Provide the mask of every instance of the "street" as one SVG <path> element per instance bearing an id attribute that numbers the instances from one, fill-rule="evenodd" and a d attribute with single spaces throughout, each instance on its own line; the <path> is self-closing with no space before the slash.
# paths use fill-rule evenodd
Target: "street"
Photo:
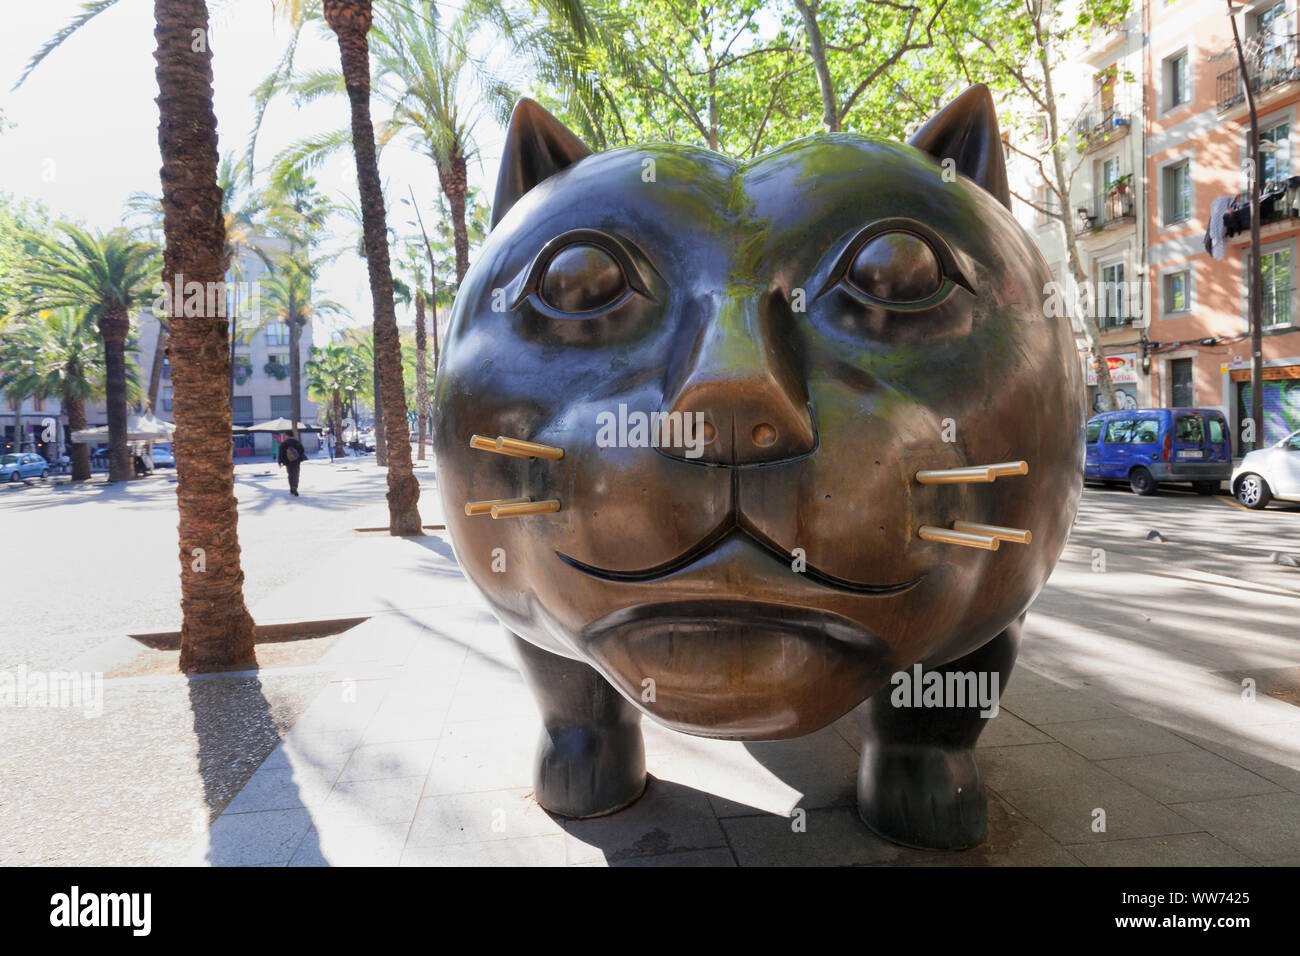
<path id="1" fill-rule="evenodd" d="M 1142 499 L 1126 491 L 1086 488 L 1076 526 L 1055 575 L 1030 611 L 1020 659 L 998 715 L 980 741 L 980 764 L 991 792 L 989 841 L 965 854 L 929 854 L 888 845 L 861 827 L 852 811 L 857 742 L 854 713 L 810 738 L 771 744 L 741 744 L 677 736 L 644 721 L 652 789 L 633 809 L 598 821 L 557 821 L 541 812 L 530 796 L 529 769 L 536 714 L 498 630 L 458 572 L 444 536 L 402 540 L 357 529 L 384 527 L 384 473 L 367 458 L 306 463 L 300 500 L 288 497 L 284 476 L 264 462 L 239 467 L 240 529 L 249 605 L 259 624 L 368 617 L 320 660 L 236 675 L 107 677 L 102 718 L 58 708 L 7 709 L 0 717 L 7 769 L 0 779 L 0 863 L 582 863 L 1001 863 L 1078 865 L 1300 862 L 1300 570 L 1274 558 L 1300 554 L 1300 506 L 1249 512 L 1228 499 L 1169 492 Z M 2 667 L 110 671 L 139 648 L 126 636 L 178 628 L 173 482 L 163 476 L 116 487 L 22 486 L 0 494 L 6 544 L 0 562 L 9 613 L 0 628 Z M 419 467 L 424 523 L 440 524 L 431 467 Z M 787 817 L 796 805 L 809 811 L 809 840 L 792 839 Z M 1097 807 L 1109 813 L 1108 830 L 1090 828 Z M 486 825 L 498 811 L 510 821 L 506 833 Z"/>

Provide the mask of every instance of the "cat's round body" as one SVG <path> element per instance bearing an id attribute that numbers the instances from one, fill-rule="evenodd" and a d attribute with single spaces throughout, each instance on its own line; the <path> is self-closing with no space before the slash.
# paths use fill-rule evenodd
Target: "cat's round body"
<path id="1" fill-rule="evenodd" d="M 1040 255 L 986 181 L 990 157 L 970 158 L 969 139 L 945 131 L 954 156 L 843 133 L 810 137 L 741 164 L 696 147 L 648 146 L 584 155 L 534 105 L 498 192 L 497 222 L 460 288 L 438 369 L 434 434 L 440 493 L 457 560 L 506 627 L 541 650 L 587 664 L 646 715 L 689 734 L 770 740 L 812 732 L 841 716 L 917 662 L 935 668 L 969 655 L 1013 625 L 1039 592 L 1063 549 L 1080 494 L 1081 373 L 1069 320 L 1043 315 L 1050 277 Z M 1030 541 L 987 550 L 922 539 L 920 528 L 952 529 L 959 521 L 1031 531 Z M 1024 460 L 1029 471 L 988 482 L 921 484 L 916 473 Z M 468 501 L 524 499 L 559 502 L 557 511 L 512 517 L 465 513 Z M 516 457 L 470 446 L 475 436 L 516 438 L 562 450 L 562 458 Z"/>

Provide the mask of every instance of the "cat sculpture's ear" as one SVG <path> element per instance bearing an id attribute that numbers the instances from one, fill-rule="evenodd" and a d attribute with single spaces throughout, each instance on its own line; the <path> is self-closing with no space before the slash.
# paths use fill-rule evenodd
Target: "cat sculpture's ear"
<path id="1" fill-rule="evenodd" d="M 1005 206 L 1010 209 L 1010 194 L 1001 140 L 992 96 L 986 85 L 977 84 L 970 87 L 933 117 L 907 141 L 910 145 L 926 153 L 941 163 L 949 159 L 954 161 L 956 170 L 979 184 Z"/>
<path id="2" fill-rule="evenodd" d="M 565 126 L 536 102 L 522 97 L 514 107 L 507 131 L 492 212 L 491 227 L 495 226 L 524 194 L 544 180 L 590 154 L 591 150 Z"/>

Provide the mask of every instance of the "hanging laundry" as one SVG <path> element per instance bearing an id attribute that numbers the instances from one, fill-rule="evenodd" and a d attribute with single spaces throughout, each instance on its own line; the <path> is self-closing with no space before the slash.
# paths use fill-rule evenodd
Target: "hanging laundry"
<path id="1" fill-rule="evenodd" d="M 1216 197 L 1212 202 L 1209 219 L 1209 223 L 1205 237 L 1205 249 L 1217 260 L 1222 260 L 1225 252 L 1224 244 L 1225 232 L 1225 213 L 1232 203 L 1233 197 Z"/>

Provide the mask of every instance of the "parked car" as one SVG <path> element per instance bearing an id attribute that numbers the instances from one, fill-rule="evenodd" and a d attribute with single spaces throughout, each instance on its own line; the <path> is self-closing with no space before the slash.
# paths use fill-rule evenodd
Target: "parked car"
<path id="1" fill-rule="evenodd" d="M 0 479 L 15 482 L 25 478 L 47 478 L 50 473 L 49 463 L 39 455 L 31 453 L 11 453 L 0 456 Z"/>
<path id="2" fill-rule="evenodd" d="M 1230 486 L 1238 501 L 1252 509 L 1264 509 L 1273 498 L 1300 501 L 1300 429 L 1271 446 L 1249 452 L 1233 472 Z"/>
<path id="3" fill-rule="evenodd" d="M 1189 483 L 1200 494 L 1214 494 L 1233 474 L 1230 431 L 1222 414 L 1214 409 L 1169 408 L 1124 410 L 1101 413 L 1090 419 L 1086 425 L 1084 478 L 1103 482 L 1126 481 L 1135 494 L 1153 495 L 1161 484 Z"/>
<path id="4" fill-rule="evenodd" d="M 174 455 L 170 443 L 159 443 L 152 446 L 152 460 L 155 467 L 175 467 Z"/>

